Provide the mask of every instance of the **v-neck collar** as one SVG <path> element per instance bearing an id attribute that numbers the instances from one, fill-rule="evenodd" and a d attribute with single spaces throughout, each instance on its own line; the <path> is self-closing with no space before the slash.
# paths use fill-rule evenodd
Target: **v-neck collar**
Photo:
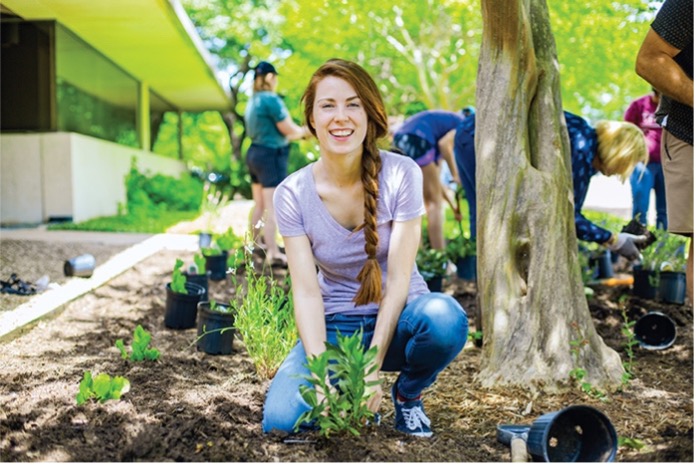
<path id="1" fill-rule="evenodd" d="M 348 236 L 360 233 L 349 229 L 340 224 L 331 214 L 318 193 L 316 182 L 312 167 L 316 162 L 307 167 L 311 182 L 311 195 L 314 202 L 320 215 L 335 231 L 343 236 Z"/>

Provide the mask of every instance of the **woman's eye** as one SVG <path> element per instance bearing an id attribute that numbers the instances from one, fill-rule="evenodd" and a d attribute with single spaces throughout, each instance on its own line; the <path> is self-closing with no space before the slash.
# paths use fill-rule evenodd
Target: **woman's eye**
<path id="1" fill-rule="evenodd" d="M 359 108 L 360 106 L 360 104 L 358 103 L 351 103 L 347 106 L 350 107 Z"/>
<path id="2" fill-rule="evenodd" d="M 320 107 L 323 109 L 326 109 L 331 108 L 334 106 L 331 104 L 324 104 Z"/>

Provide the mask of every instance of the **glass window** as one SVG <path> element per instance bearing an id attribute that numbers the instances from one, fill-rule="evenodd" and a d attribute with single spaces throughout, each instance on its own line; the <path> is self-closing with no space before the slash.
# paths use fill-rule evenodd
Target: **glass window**
<path id="1" fill-rule="evenodd" d="M 179 124 L 180 116 L 178 110 L 158 95 L 150 90 L 149 96 L 150 104 L 151 144 L 151 149 L 154 153 L 180 159 L 180 147 L 181 139 L 179 133 Z"/>

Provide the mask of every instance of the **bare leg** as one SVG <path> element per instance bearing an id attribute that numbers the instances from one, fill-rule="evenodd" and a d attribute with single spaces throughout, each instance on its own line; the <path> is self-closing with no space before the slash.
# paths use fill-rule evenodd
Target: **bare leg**
<path id="1" fill-rule="evenodd" d="M 251 213 L 249 230 L 251 231 L 253 242 L 259 244 L 261 229 L 260 223 L 263 219 L 265 207 L 263 195 L 263 189 L 260 183 L 252 183 L 252 197 L 254 202 L 254 206 Z"/>
<path id="2" fill-rule="evenodd" d="M 263 194 L 264 206 L 266 207 L 264 228 L 263 228 L 266 247 L 266 256 L 267 260 L 280 259 L 286 262 L 286 257 L 280 251 L 276 241 L 276 231 L 277 227 L 273 203 L 273 196 L 275 191 L 275 187 L 270 188 L 263 188 Z"/>
<path id="3" fill-rule="evenodd" d="M 432 163 L 422 167 L 423 175 L 424 200 L 428 222 L 428 235 L 431 248 L 443 250 L 445 248 L 444 229 L 444 210 L 442 192 L 442 188 L 440 180 L 440 168 L 438 164 Z"/>

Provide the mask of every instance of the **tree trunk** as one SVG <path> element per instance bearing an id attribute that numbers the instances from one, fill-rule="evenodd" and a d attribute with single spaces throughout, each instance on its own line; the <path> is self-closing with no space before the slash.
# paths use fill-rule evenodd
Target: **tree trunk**
<path id="1" fill-rule="evenodd" d="M 595 330 L 585 296 L 577 257 L 578 251 L 574 220 L 569 143 L 562 110 L 556 53 L 545 0 L 482 0 L 484 30 L 477 81 L 477 128 L 476 134 L 478 213 L 477 227 L 479 288 L 484 337 L 481 369 L 477 379 L 485 386 L 506 385 L 552 389 L 568 379 L 572 369 L 581 367 L 587 371 L 584 381 L 599 389 L 610 389 L 620 385 L 623 369 L 618 353 L 606 346 Z M 580 341 L 579 345 L 571 346 L 571 341 Z"/>
<path id="2" fill-rule="evenodd" d="M 249 65 L 251 60 L 251 56 L 249 53 L 239 65 L 237 72 L 230 77 L 229 83 L 232 105 L 232 111 L 220 114 L 228 130 L 231 146 L 232 153 L 231 155 L 233 160 L 241 160 L 242 156 L 242 146 L 246 133 L 244 118 L 243 114 L 237 109 L 239 102 L 239 93 L 246 76 L 251 70 Z M 241 127 L 241 132 L 236 130 L 237 125 Z"/>

